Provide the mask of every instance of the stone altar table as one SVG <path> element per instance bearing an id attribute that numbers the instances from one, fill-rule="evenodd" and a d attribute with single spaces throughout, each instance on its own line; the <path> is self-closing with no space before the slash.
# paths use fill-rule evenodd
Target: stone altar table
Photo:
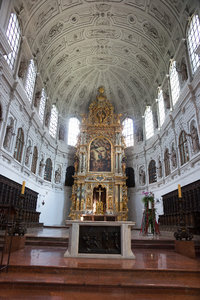
<path id="1" fill-rule="evenodd" d="M 131 230 L 135 224 L 135 222 L 123 221 L 94 221 L 96 222 L 89 221 L 85 221 L 76 220 L 72 221 L 66 221 L 66 225 L 69 229 L 69 245 L 67 250 L 64 255 L 64 257 L 73 257 L 96 258 L 102 258 L 125 259 L 135 259 L 135 255 L 133 253 L 131 249 Z"/>

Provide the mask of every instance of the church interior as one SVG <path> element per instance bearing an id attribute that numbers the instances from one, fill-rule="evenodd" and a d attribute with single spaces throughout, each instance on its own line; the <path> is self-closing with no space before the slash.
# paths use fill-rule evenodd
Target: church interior
<path id="1" fill-rule="evenodd" d="M 0 0 L 0 261 L 0 299 L 137 299 L 196 300 L 200 298 L 200 93 L 200 0 Z"/>

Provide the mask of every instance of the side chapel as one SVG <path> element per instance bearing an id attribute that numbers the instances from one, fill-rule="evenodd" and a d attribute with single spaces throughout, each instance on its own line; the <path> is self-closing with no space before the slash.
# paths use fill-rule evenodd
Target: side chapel
<path id="1" fill-rule="evenodd" d="M 122 126 L 120 120 L 121 114 L 115 114 L 113 105 L 109 102 L 104 94 L 104 89 L 100 86 L 96 99 L 89 105 L 89 115 L 82 115 L 82 123 L 80 127 L 80 133 L 77 145 L 76 157 L 74 166 L 75 168 L 74 183 L 72 190 L 70 218 L 73 220 L 107 220 L 111 221 L 115 220 L 122 221 L 126 221 L 128 216 L 128 211 L 127 202 L 128 202 L 125 171 L 126 167 L 124 151 L 125 145 L 122 133 Z"/>

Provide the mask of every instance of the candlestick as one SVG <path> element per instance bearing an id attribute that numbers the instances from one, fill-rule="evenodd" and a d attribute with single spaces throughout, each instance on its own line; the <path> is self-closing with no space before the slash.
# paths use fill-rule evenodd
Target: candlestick
<path id="1" fill-rule="evenodd" d="M 179 185 L 178 183 L 178 198 L 182 198 L 181 187 L 180 183 Z"/>
<path id="2" fill-rule="evenodd" d="M 25 181 L 23 181 L 22 185 L 21 194 L 23 195 L 25 191 Z"/>

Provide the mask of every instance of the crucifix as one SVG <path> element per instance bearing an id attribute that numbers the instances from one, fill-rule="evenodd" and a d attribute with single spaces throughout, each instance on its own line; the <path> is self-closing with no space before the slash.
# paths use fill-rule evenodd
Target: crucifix
<path id="1" fill-rule="evenodd" d="M 97 190 L 97 193 L 99 193 L 99 198 L 98 200 L 100 203 L 101 199 L 101 195 L 103 192 L 103 191 L 99 185 L 99 190 Z"/>

